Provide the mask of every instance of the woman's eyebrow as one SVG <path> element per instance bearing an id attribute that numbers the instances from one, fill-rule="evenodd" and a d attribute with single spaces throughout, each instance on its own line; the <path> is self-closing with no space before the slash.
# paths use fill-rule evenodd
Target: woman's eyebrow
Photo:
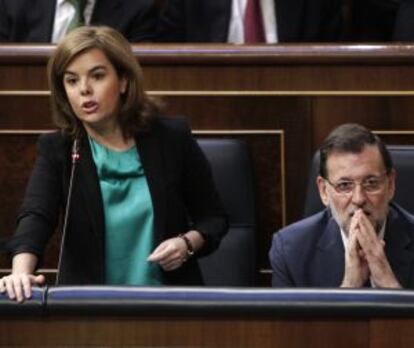
<path id="1" fill-rule="evenodd" d="M 108 68 L 104 65 L 97 65 L 88 70 L 88 73 L 94 72 L 94 71 L 102 69 L 105 70 Z M 64 73 L 64 74 L 79 75 L 75 72 L 70 70 L 65 70 Z"/>

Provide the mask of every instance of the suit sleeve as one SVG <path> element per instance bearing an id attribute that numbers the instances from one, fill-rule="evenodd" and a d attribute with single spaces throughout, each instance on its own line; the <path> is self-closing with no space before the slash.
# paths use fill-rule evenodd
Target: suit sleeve
<path id="1" fill-rule="evenodd" d="M 210 253 L 217 248 L 222 238 L 227 231 L 228 225 L 227 216 L 223 208 L 214 182 L 210 165 L 201 149 L 191 134 L 189 129 L 187 128 L 184 145 L 185 152 L 184 167 L 184 195 L 188 211 L 193 224 L 193 228 L 202 234 L 206 242 L 200 254 Z"/>
<path id="2" fill-rule="evenodd" d="M 342 37 L 343 16 L 342 11 L 342 0 L 323 0 L 323 7 L 324 7 L 321 11 L 320 35 L 321 41 L 331 42 L 339 41 Z"/>
<path id="3" fill-rule="evenodd" d="M 61 205 L 62 194 L 61 173 L 56 158 L 52 157 L 55 152 L 54 144 L 50 140 L 50 136 L 40 136 L 38 143 L 38 155 L 29 180 L 22 205 L 17 220 L 17 231 L 10 244 L 9 250 L 14 254 L 25 252 L 29 252 L 37 255 L 41 260 L 46 243 L 57 227 L 59 214 Z"/>
<path id="4" fill-rule="evenodd" d="M 130 29 L 125 32 L 126 39 L 131 42 L 150 42 L 155 40 L 155 34 L 158 20 L 159 12 L 157 7 L 154 1 L 147 1 L 143 2 L 142 9 L 138 12 L 130 26 Z"/>
<path id="5" fill-rule="evenodd" d="M 414 2 L 410 0 L 400 1 L 400 4 L 396 14 L 395 21 L 393 36 L 393 40 L 402 42 L 407 41 L 409 42 L 414 40 Z"/>
<path id="6" fill-rule="evenodd" d="M 157 34 L 156 41 L 161 42 L 186 42 L 186 32 L 185 28 L 186 18 L 185 14 L 184 1 L 180 0 L 168 0 L 161 11 L 160 17 L 157 28 Z"/>
<path id="7" fill-rule="evenodd" d="M 272 269 L 272 287 L 294 287 L 295 285 L 290 275 L 286 262 L 283 243 L 283 239 L 281 233 L 275 233 L 273 237 L 272 245 L 269 253 L 269 257 Z"/>
<path id="8" fill-rule="evenodd" d="M 0 42 L 5 42 L 9 41 L 9 34 L 10 36 L 9 29 L 10 31 L 9 19 L 7 15 L 5 7 L 4 0 L 0 0 Z"/>

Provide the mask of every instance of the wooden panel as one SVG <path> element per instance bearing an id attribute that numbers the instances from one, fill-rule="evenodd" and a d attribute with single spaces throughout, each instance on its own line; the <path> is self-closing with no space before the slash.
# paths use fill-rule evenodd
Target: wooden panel
<path id="1" fill-rule="evenodd" d="M 48 96 L 31 96 L 25 95 L 15 96 L 17 95 L 11 96 L 0 95 L 0 130 L 23 130 L 46 129 L 53 129 L 54 127 L 52 122 Z"/>
<path id="2" fill-rule="evenodd" d="M 214 45 L 148 45 L 133 45 L 134 53 L 143 65 L 148 89 L 164 91 L 265 91 L 269 92 L 286 91 L 296 92 L 305 91 L 344 92 L 367 91 L 411 91 L 414 72 L 412 57 L 414 53 L 414 45 L 344 45 L 340 46 L 330 45 L 276 45 L 254 46 Z M 1 45 L 0 50 L 0 90 L 47 90 L 45 73 L 45 68 L 47 60 L 53 50 L 53 46 L 32 45 Z"/>
<path id="3" fill-rule="evenodd" d="M 383 320 L 378 319 L 370 323 L 371 339 L 370 343 L 370 347 L 380 348 L 399 347 L 410 347 L 414 346 L 414 332 L 412 328 L 414 324 L 414 320 L 393 319 Z"/>
<path id="4" fill-rule="evenodd" d="M 333 128 L 343 123 L 350 122 L 360 123 L 371 129 L 381 130 L 407 130 L 414 129 L 414 117 L 410 117 L 414 112 L 414 101 L 412 97 L 380 97 L 358 96 L 350 97 L 315 97 L 313 100 L 314 127 L 313 140 L 313 150 L 317 149 L 325 138 Z"/>
<path id="5" fill-rule="evenodd" d="M 20 205 L 30 172 L 34 162 L 35 156 L 35 143 L 38 135 L 2 135 L 0 138 L 0 161 L 2 164 L 2 169 L 0 172 L 0 195 L 2 204 L 0 206 L 0 215 L 3 229 L 7 235 L 12 234 L 14 229 L 16 216 Z"/>
<path id="6" fill-rule="evenodd" d="M 277 66 L 268 65 L 252 66 L 218 66 L 214 68 L 214 74 L 209 74 L 211 67 L 175 66 L 175 70 L 180 78 L 169 73 L 170 67 L 145 67 L 147 85 L 150 90 L 193 91 L 216 91 L 219 86 L 219 91 L 288 91 L 298 93 L 302 91 L 325 91 L 329 93 L 336 91 L 352 92 L 357 91 L 385 91 L 396 88 L 402 91 L 411 91 L 414 77 L 414 67 L 404 67 L 387 66 L 380 70 L 376 67 L 360 65 L 338 66 L 317 65 L 309 66 L 287 65 L 282 64 Z M 395 81 L 399 83 L 393 85 Z"/>
<path id="7" fill-rule="evenodd" d="M 24 65 L 8 64 L 0 65 L 0 81 L 1 90 L 44 90 L 48 89 L 46 75 L 45 63 L 40 65 L 36 64 L 31 65 L 31 64 Z"/>
<path id="8" fill-rule="evenodd" d="M 170 347 L 270 347 L 298 348 L 307 347 L 329 348 L 333 347 L 354 348 L 399 348 L 412 347 L 414 343 L 413 319 L 382 319 L 332 318 L 320 319 L 316 318 L 302 319 L 255 318 L 191 317 L 169 316 L 164 318 L 147 316 L 143 318 L 82 316 L 54 317 L 44 318 L 0 318 L 0 346 L 11 347 L 57 347 L 83 347 L 87 346 L 122 347 L 128 346 L 141 347 L 155 346 Z"/>
<path id="9" fill-rule="evenodd" d="M 376 132 L 383 140 L 386 144 L 393 145 L 414 145 L 414 130 L 410 131 L 382 131 L 380 130 Z"/>
<path id="10" fill-rule="evenodd" d="M 302 211 L 308 166 L 312 154 L 311 143 L 311 105 L 308 97 L 303 98 L 293 97 L 240 96 L 196 96 L 168 97 L 164 98 L 167 106 L 168 114 L 173 115 L 185 115 L 190 121 L 193 130 L 241 129 L 249 130 L 270 130 L 279 129 L 284 132 L 286 157 L 286 198 L 287 222 L 295 221 L 302 215 Z M 276 229 L 278 226 L 273 225 L 266 228 Z M 259 206 L 259 209 L 266 210 L 266 206 Z M 266 152 L 260 155 L 266 157 Z M 263 231 L 259 231 L 260 236 Z"/>
<path id="11" fill-rule="evenodd" d="M 127 346 L 142 347 L 156 346 L 171 347 L 271 347 L 297 348 L 308 347 L 329 348 L 333 347 L 344 348 L 369 348 L 370 333 L 367 320 L 337 320 L 331 319 L 319 320 L 315 319 L 303 320 L 299 319 L 285 320 L 258 318 L 202 318 L 198 317 L 188 318 L 175 317 L 171 318 L 147 317 L 142 319 L 123 317 L 86 317 L 52 317 L 41 320 L 27 318 L 0 320 L 0 346 L 28 346 L 32 347 L 59 346 L 83 347 L 88 346 L 123 347 Z M 409 328 L 404 321 L 401 327 L 396 328 L 396 333 Z M 373 332 L 382 336 L 386 336 L 386 331 L 383 333 Z M 393 348 L 404 346 L 392 344 Z"/>
<path id="12" fill-rule="evenodd" d="M 0 206 L 0 220 L 2 223 L 2 237 L 6 236 L 10 236 L 15 232 L 16 220 L 30 173 L 34 163 L 36 155 L 36 148 L 37 134 L 0 134 L 0 161 L 2 164 L 2 169 L 0 172 L 0 197 L 2 203 Z M 46 250 L 44 260 L 44 267 L 49 268 L 55 268 L 57 264 L 58 236 L 56 235 L 51 241 Z M 10 262 L 3 254 L 0 258 L 0 268 L 10 268 Z"/>

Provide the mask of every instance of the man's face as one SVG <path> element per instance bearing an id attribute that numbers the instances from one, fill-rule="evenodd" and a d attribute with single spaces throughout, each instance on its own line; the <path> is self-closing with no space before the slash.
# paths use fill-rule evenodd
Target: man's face
<path id="1" fill-rule="evenodd" d="M 378 147 L 373 145 L 366 145 L 360 153 L 331 152 L 328 156 L 326 165 L 327 173 L 327 180 L 319 176 L 317 180 L 320 195 L 324 204 L 331 209 L 334 218 L 341 228 L 348 234 L 351 219 L 357 209 L 362 209 L 370 221 L 377 232 L 378 232 L 384 222 L 388 212 L 388 204 L 394 195 L 395 187 L 395 172 L 393 171 L 387 175 Z M 349 182 L 354 189 L 349 192 L 343 192 L 342 188 L 349 186 Z"/>

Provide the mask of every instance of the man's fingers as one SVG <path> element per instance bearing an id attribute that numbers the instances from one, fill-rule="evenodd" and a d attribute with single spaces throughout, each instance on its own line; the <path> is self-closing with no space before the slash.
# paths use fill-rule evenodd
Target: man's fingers
<path id="1" fill-rule="evenodd" d="M 364 227 L 364 231 L 372 236 L 376 236 L 375 230 L 370 221 L 366 215 L 362 213 L 360 217 L 360 224 L 363 229 Z"/>
<path id="2" fill-rule="evenodd" d="M 361 229 L 359 234 L 358 235 L 358 239 L 361 246 L 365 251 L 366 252 L 373 249 L 383 245 L 380 244 L 380 240 L 374 229 L 374 228 L 371 223 L 366 216 L 365 216 L 361 218 L 361 224 L 360 222 Z"/>
<path id="3" fill-rule="evenodd" d="M 351 235 L 354 234 L 356 227 L 357 229 L 358 223 L 358 210 L 357 210 L 352 217 L 351 220 L 349 231 L 350 236 Z"/>

